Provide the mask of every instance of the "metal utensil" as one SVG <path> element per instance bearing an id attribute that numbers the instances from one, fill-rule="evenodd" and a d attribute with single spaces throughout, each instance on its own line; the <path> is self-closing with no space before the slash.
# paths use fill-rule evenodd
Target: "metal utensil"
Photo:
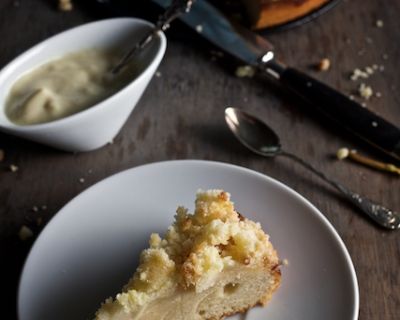
<path id="1" fill-rule="evenodd" d="M 295 69 L 288 67 L 276 59 L 273 46 L 263 37 L 241 26 L 230 21 L 206 0 L 196 2 L 189 14 L 181 17 L 182 21 L 195 30 L 200 26 L 202 30 L 199 34 L 223 50 L 229 53 L 245 63 L 252 66 L 281 83 L 285 87 L 309 102 L 307 106 L 313 111 L 320 113 L 344 127 L 360 138 L 366 141 L 372 146 L 385 152 L 397 160 L 400 161 L 400 129 L 338 91 Z M 165 8 L 171 0 L 152 0 Z"/>
<path id="2" fill-rule="evenodd" d="M 160 31 L 164 31 L 168 29 L 173 20 L 179 17 L 183 14 L 189 12 L 194 0 L 173 0 L 170 5 L 166 8 L 165 12 L 160 16 L 154 28 L 147 33 L 146 33 L 144 37 L 131 48 L 122 58 L 111 70 L 111 74 L 115 75 L 126 66 L 139 51 L 144 49 L 154 38 Z"/>
<path id="3" fill-rule="evenodd" d="M 384 207 L 356 193 L 349 190 L 348 188 L 326 176 L 326 175 L 304 160 L 293 154 L 282 149 L 279 138 L 274 131 L 259 119 L 245 112 L 235 108 L 230 107 L 225 110 L 225 119 L 229 128 L 242 144 L 252 151 L 260 155 L 267 157 L 283 156 L 292 159 L 306 168 L 339 191 L 347 200 L 357 207 L 379 225 L 385 228 L 393 230 L 400 228 L 400 214 Z"/>

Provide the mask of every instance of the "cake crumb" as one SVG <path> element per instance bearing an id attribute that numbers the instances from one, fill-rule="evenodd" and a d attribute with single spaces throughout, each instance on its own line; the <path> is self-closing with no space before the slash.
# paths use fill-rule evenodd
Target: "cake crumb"
<path id="1" fill-rule="evenodd" d="M 374 121 L 371 123 L 372 127 L 378 127 L 378 123 L 375 121 Z"/>
<path id="2" fill-rule="evenodd" d="M 24 225 L 23 225 L 19 231 L 18 235 L 20 239 L 20 240 L 24 241 L 32 237 L 33 235 L 33 234 L 32 230 L 28 227 Z"/>
<path id="3" fill-rule="evenodd" d="M 80 183 L 84 183 L 85 181 L 85 179 L 84 178 L 80 178 L 79 181 Z"/>
<path id="4" fill-rule="evenodd" d="M 71 0 L 59 0 L 58 3 L 58 9 L 61 11 L 71 11 L 73 9 L 73 5 Z"/>
<path id="5" fill-rule="evenodd" d="M 10 171 L 13 172 L 17 172 L 19 169 L 19 167 L 13 164 L 12 163 L 9 167 Z"/>
<path id="6" fill-rule="evenodd" d="M 46 205 L 42 205 L 41 208 L 43 210 L 47 210 L 47 206 Z"/>
<path id="7" fill-rule="evenodd" d="M 350 78 L 352 81 L 356 81 L 361 78 L 366 79 L 369 77 L 369 74 L 366 72 L 358 68 L 354 69 L 350 77 Z"/>
<path id="8" fill-rule="evenodd" d="M 378 19 L 376 22 L 376 27 L 381 28 L 384 26 L 384 22 L 382 20 Z"/>
<path id="9" fill-rule="evenodd" d="M 43 219 L 42 217 L 38 217 L 37 216 L 36 221 L 37 226 L 41 226 L 42 225 Z"/>
<path id="10" fill-rule="evenodd" d="M 329 59 L 328 58 L 324 58 L 318 63 L 317 68 L 320 71 L 328 71 L 330 69 L 331 63 Z"/>
<path id="11" fill-rule="evenodd" d="M 252 66 L 248 65 L 243 65 L 245 66 L 240 66 L 236 68 L 235 75 L 240 78 L 246 77 L 250 77 L 250 78 L 254 76 L 255 74 L 255 70 Z"/>
<path id="12" fill-rule="evenodd" d="M 373 42 L 372 38 L 368 37 L 365 37 L 365 39 L 366 43 L 370 44 L 374 43 Z"/>
<path id="13" fill-rule="evenodd" d="M 288 266 L 289 264 L 289 263 L 288 259 L 283 259 L 282 262 L 283 267 L 284 266 Z"/>
<path id="14" fill-rule="evenodd" d="M 374 69 L 372 67 L 368 66 L 365 68 L 365 72 L 369 74 L 370 75 L 374 74 Z"/>
<path id="15" fill-rule="evenodd" d="M 348 157 L 350 153 L 348 148 L 341 148 L 337 151 L 336 156 L 338 160 L 342 160 Z"/>
<path id="16" fill-rule="evenodd" d="M 382 94 L 380 92 L 376 92 L 375 95 L 375 97 L 380 98 L 382 97 Z"/>
<path id="17" fill-rule="evenodd" d="M 198 25 L 196 26 L 196 30 L 198 33 L 202 33 L 203 29 L 203 26 L 202 25 Z"/>
<path id="18" fill-rule="evenodd" d="M 158 78 L 162 76 L 161 72 L 157 71 L 155 74 L 156 78 L 157 76 Z"/>
<path id="19" fill-rule="evenodd" d="M 373 91 L 371 87 L 366 85 L 365 83 L 361 83 L 358 90 L 360 96 L 365 99 L 368 100 L 372 97 L 373 93 Z"/>
<path id="20" fill-rule="evenodd" d="M 38 212 L 39 210 L 39 208 L 37 206 L 33 206 L 32 209 L 33 212 Z"/>

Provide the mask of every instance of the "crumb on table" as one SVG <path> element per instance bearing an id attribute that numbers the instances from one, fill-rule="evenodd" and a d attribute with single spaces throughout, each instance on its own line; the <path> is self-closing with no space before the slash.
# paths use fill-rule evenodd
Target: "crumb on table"
<path id="1" fill-rule="evenodd" d="M 58 0 L 58 9 L 61 11 L 71 11 L 73 9 L 73 5 L 72 0 Z"/>
<path id="2" fill-rule="evenodd" d="M 348 157 L 350 153 L 348 148 L 341 148 L 337 151 L 336 155 L 337 159 L 342 160 Z"/>
<path id="3" fill-rule="evenodd" d="M 24 241 L 32 237 L 33 235 L 33 233 L 31 229 L 25 225 L 23 225 L 20 229 L 18 235 L 20 239 L 20 240 Z"/>
<path id="4" fill-rule="evenodd" d="M 243 65 L 245 66 L 240 66 L 236 68 L 235 75 L 240 78 L 246 77 L 250 77 L 250 78 L 254 76 L 255 74 L 255 70 L 252 66 L 248 65 Z"/>
<path id="5" fill-rule="evenodd" d="M 318 63 L 317 68 L 320 71 L 326 71 L 330 69 L 331 63 L 329 59 L 328 58 L 324 58 Z"/>
<path id="6" fill-rule="evenodd" d="M 361 83 L 359 87 L 359 95 L 363 98 L 367 100 L 371 98 L 373 95 L 373 91 L 371 87 L 366 85 L 365 83 Z"/>

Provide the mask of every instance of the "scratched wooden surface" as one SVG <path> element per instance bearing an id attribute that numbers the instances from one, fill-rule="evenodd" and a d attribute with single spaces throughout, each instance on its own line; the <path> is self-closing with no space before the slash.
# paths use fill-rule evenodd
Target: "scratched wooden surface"
<path id="1" fill-rule="evenodd" d="M 143 97 L 113 144 L 89 153 L 77 154 L 64 153 L 0 133 L 0 147 L 5 153 L 5 160 L 1 163 L 0 182 L 0 231 L 1 303 L 5 305 L 5 319 L 15 319 L 15 301 L 18 279 L 23 262 L 34 239 L 43 227 L 66 202 L 94 183 L 116 172 L 146 163 L 174 159 L 207 159 L 238 164 L 272 176 L 298 191 L 318 207 L 327 217 L 343 239 L 353 260 L 358 277 L 360 290 L 360 320 L 396 320 L 400 318 L 400 236 L 398 232 L 387 232 L 374 226 L 345 203 L 336 192 L 302 168 L 284 159 L 267 160 L 249 153 L 235 141 L 225 127 L 223 116 L 224 109 L 228 104 L 241 107 L 262 117 L 279 133 L 286 148 L 296 153 L 355 190 L 400 211 L 400 178 L 371 170 L 349 162 L 338 162 L 332 156 L 340 146 L 348 146 L 369 154 L 370 149 L 354 140 L 341 130 L 306 112 L 303 104 L 273 83 L 235 77 L 231 71 L 235 68 L 222 58 L 213 58 L 212 47 L 192 32 L 179 25 L 170 30 L 168 50 L 159 70 L 162 75 L 153 79 Z M 400 126 L 400 67 L 398 58 L 400 54 L 400 1 L 345 0 L 331 12 L 304 26 L 270 35 L 279 53 L 287 63 L 307 71 L 349 94 L 357 88 L 358 84 L 347 79 L 351 70 L 375 64 L 384 66 L 384 70 L 365 81 L 383 96 L 371 99 L 366 106 Z M 0 67 L 35 43 L 63 30 L 101 17 L 88 8 L 80 7 L 69 13 L 57 12 L 52 1 L 1 0 L 0 5 Z M 332 62 L 331 70 L 324 73 L 313 71 L 309 66 L 327 56 Z M 23 242 L 16 235 L 23 224 L 34 230 L 35 237 Z M 35 213 L 31 208 L 44 205 L 48 208 Z M 20 169 L 14 173 L 7 170 L 12 163 Z M 382 29 L 374 26 L 379 18 L 385 23 Z M 42 219 L 42 224 L 37 226 L 38 218 Z"/>

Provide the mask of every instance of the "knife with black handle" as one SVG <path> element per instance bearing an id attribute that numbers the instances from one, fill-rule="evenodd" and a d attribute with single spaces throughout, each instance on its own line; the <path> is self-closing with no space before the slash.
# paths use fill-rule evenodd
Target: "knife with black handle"
<path id="1" fill-rule="evenodd" d="M 280 66 L 274 66 L 274 62 L 266 63 L 266 68 L 267 72 L 274 70 L 273 74 L 281 83 L 289 89 L 309 102 L 309 106 L 316 108 L 330 118 L 336 121 L 361 138 L 378 148 L 394 157 L 398 160 L 400 159 L 400 130 L 395 126 L 376 114 L 363 107 L 358 103 L 336 90 L 304 73 L 293 68 L 287 68 Z"/>
<path id="2" fill-rule="evenodd" d="M 189 13 L 181 17 L 182 21 L 195 30 L 202 31 L 198 33 L 223 50 L 229 53 L 245 63 L 261 70 L 278 81 L 293 92 L 308 101 L 308 106 L 332 119 L 373 146 L 385 152 L 400 162 L 400 129 L 341 93 L 325 84 L 293 68 L 287 67 L 275 58 L 273 46 L 264 38 L 240 25 L 235 24 L 230 21 L 213 6 L 205 0 L 196 0 Z M 171 0 L 152 0 L 164 8 L 169 5 Z"/>

